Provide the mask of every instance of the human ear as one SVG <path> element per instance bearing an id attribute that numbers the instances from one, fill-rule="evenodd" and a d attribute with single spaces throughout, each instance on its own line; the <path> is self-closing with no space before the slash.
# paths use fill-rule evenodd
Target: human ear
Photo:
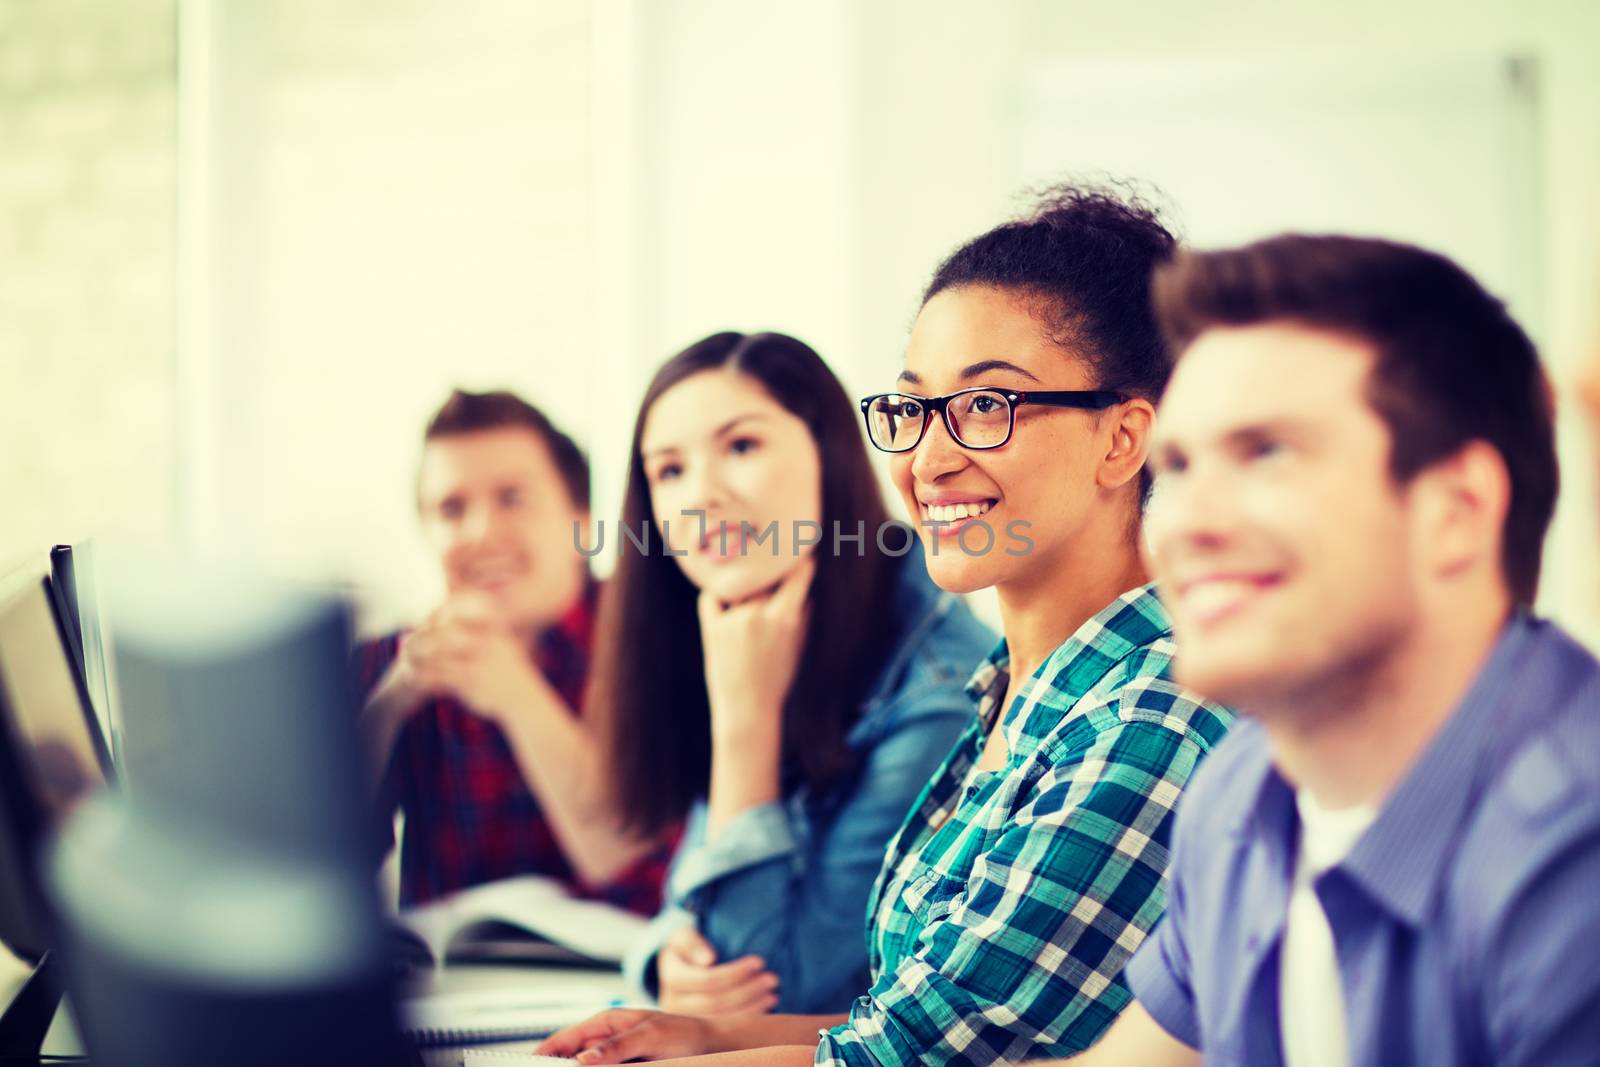
<path id="1" fill-rule="evenodd" d="M 1480 440 L 1471 442 L 1418 475 L 1411 491 L 1423 556 L 1430 571 L 1441 578 L 1452 578 L 1485 563 L 1498 571 L 1505 519 L 1509 509 L 1511 490 L 1510 476 L 1502 456 L 1492 445 Z"/>
<path id="2" fill-rule="evenodd" d="M 1144 465 L 1149 451 L 1156 412 L 1150 402 L 1142 398 L 1132 398 L 1107 411 L 1103 417 L 1105 421 L 1104 429 L 1109 431 L 1096 479 L 1101 488 L 1109 490 L 1118 489 L 1137 476 Z"/>

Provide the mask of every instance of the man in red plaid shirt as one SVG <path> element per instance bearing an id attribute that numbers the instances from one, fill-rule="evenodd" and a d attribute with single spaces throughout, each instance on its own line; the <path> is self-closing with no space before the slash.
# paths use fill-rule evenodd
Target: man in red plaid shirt
<path id="1" fill-rule="evenodd" d="M 355 662 L 364 705 L 361 724 L 378 778 L 379 813 L 387 835 L 396 807 L 405 813 L 399 901 L 406 907 L 476 884 L 529 873 L 555 877 L 580 896 L 602 899 L 644 914 L 655 914 L 670 851 L 666 843 L 630 840 L 617 831 L 604 795 L 599 743 L 578 716 L 590 658 L 596 589 L 573 535 L 588 523 L 588 466 L 580 450 L 536 409 L 513 394 L 454 392 L 428 425 L 416 489 L 425 538 L 440 558 L 447 592 L 443 603 L 417 627 L 361 646 Z"/>

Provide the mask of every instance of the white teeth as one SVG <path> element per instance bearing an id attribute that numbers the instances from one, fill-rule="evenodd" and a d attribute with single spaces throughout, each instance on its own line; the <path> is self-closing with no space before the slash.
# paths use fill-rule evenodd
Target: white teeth
<path id="1" fill-rule="evenodd" d="M 924 505 L 923 512 L 927 520 L 937 522 L 952 522 L 981 515 L 987 512 L 993 506 L 993 502 L 974 502 L 949 505 Z"/>
<path id="2" fill-rule="evenodd" d="M 1256 583 L 1238 579 L 1219 579 L 1196 583 L 1183 594 L 1184 606 L 1199 617 L 1211 616 L 1231 608 L 1254 591 Z"/>

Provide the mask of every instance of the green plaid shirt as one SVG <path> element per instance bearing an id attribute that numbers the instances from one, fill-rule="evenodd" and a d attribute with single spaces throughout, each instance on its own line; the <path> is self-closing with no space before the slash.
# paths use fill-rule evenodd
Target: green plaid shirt
<path id="1" fill-rule="evenodd" d="M 1183 689 L 1170 678 L 1174 647 L 1169 623 L 1151 585 L 1121 595 L 1058 648 L 1023 685 L 1001 723 L 1010 752 L 999 772 L 972 772 L 1008 687 L 1009 654 L 1003 641 L 967 685 L 979 717 L 920 795 L 893 842 L 868 904 L 871 992 L 857 999 L 847 1023 L 821 1033 L 817 1065 L 981 1064 L 1077 1053 L 1097 1040 L 1132 997 L 1120 972 L 1163 913 L 1174 805 L 1203 756 L 1221 740 L 1234 714 Z"/>

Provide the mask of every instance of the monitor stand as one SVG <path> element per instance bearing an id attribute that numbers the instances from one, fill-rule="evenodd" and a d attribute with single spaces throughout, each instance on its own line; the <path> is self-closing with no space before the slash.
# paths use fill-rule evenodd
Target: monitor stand
<path id="1" fill-rule="evenodd" d="M 0 1062 L 15 1063 L 38 1062 L 42 1054 L 43 1045 L 60 1004 L 62 989 L 59 960 L 47 951 L 0 1018 Z"/>

